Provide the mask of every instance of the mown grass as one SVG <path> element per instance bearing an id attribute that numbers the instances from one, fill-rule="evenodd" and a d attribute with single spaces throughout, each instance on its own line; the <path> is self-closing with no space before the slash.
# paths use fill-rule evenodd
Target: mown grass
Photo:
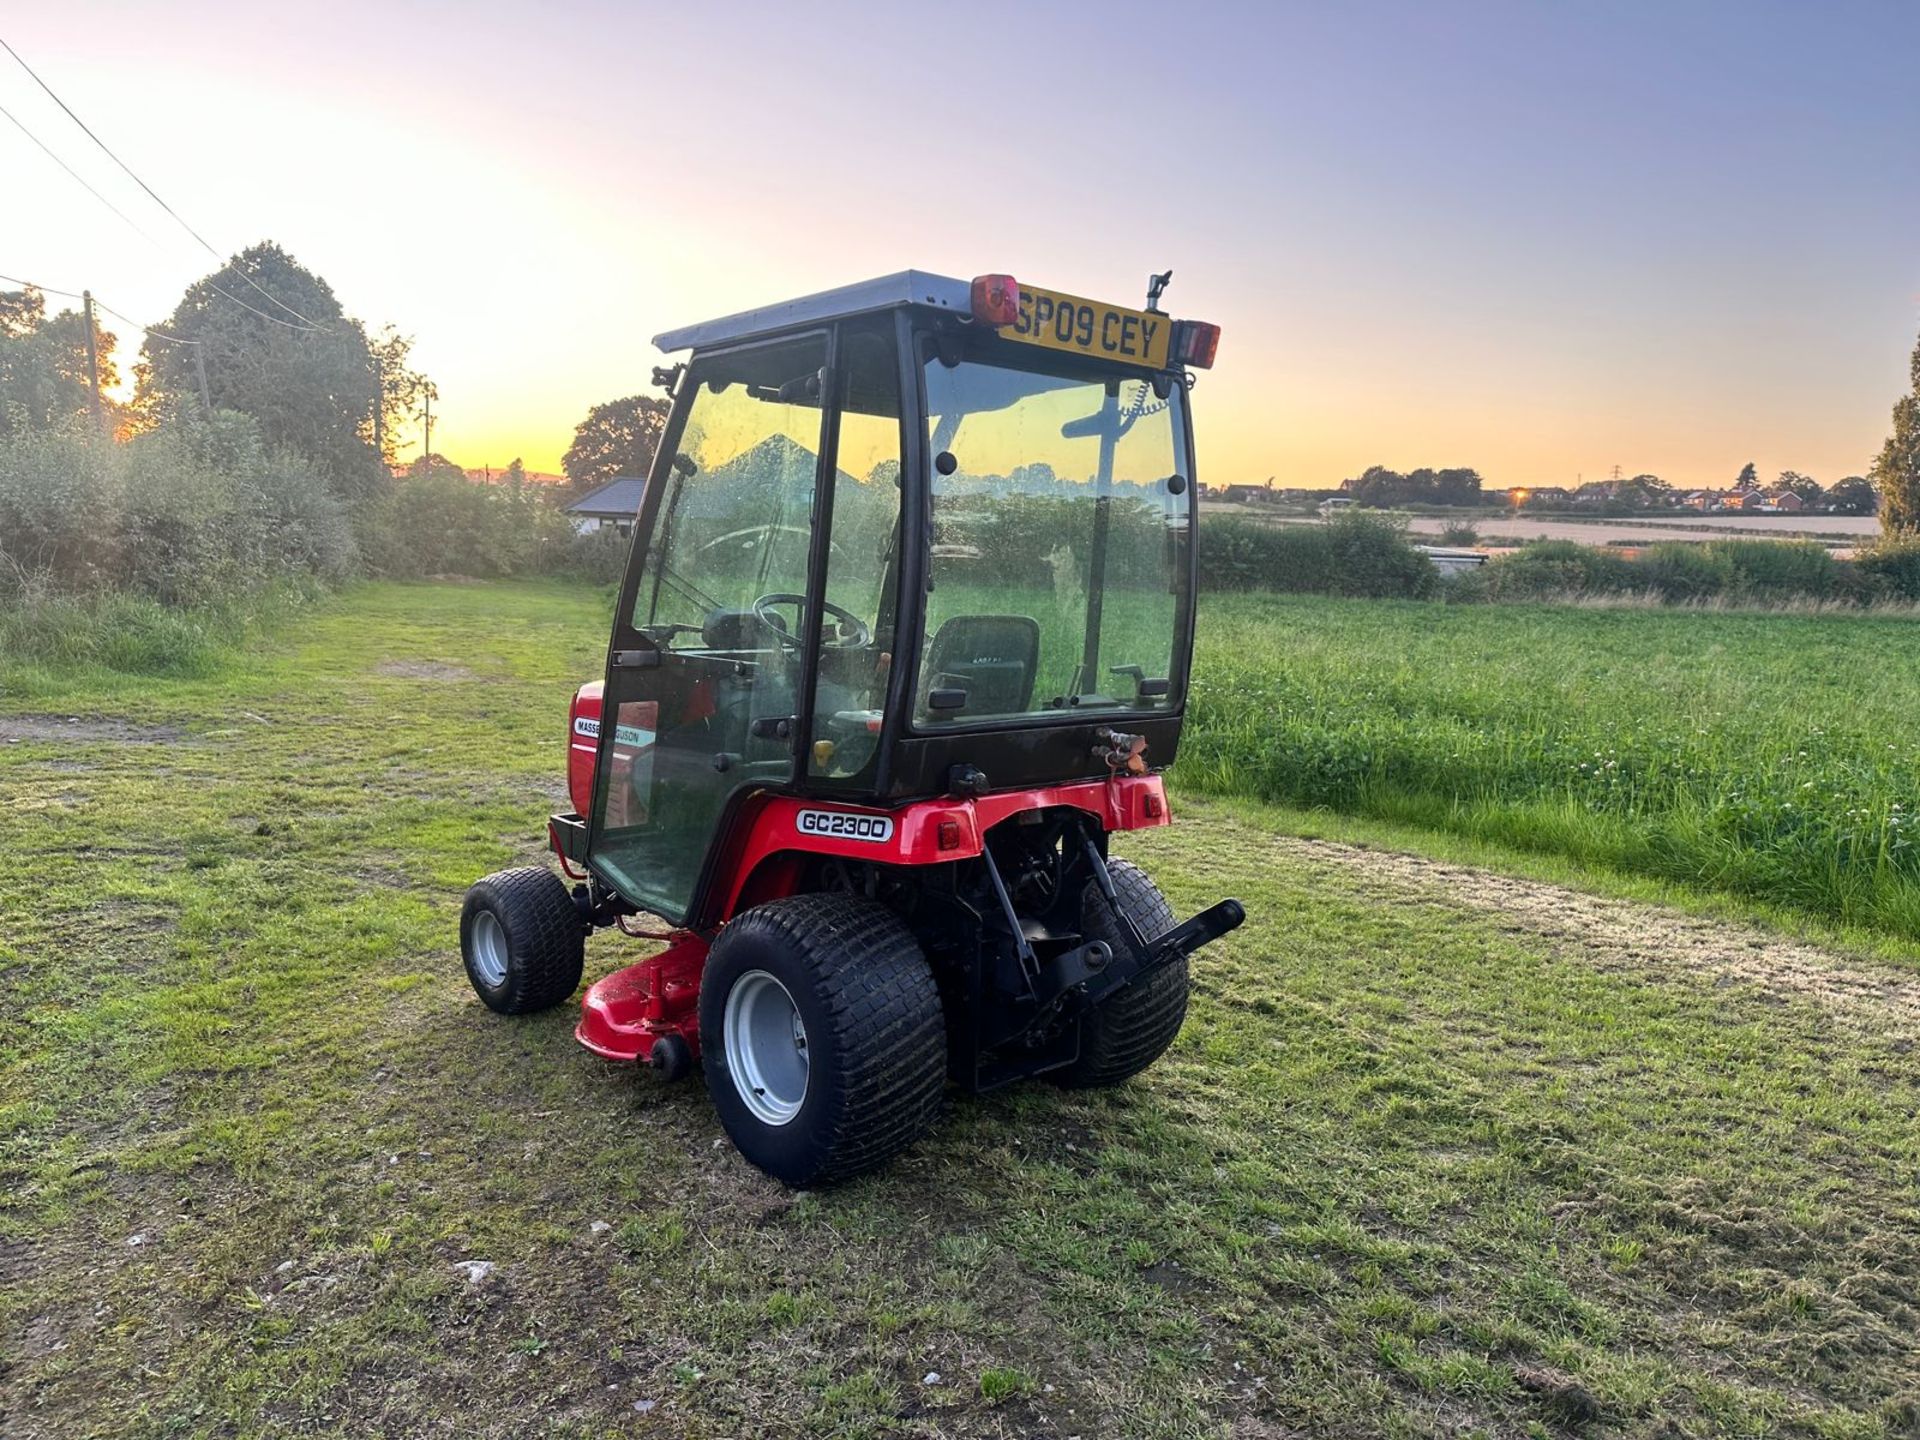
<path id="1" fill-rule="evenodd" d="M 1448 607 L 1267 596 L 1219 596 L 1208 603 L 1179 778 L 1190 786 L 1395 821 L 1748 897 L 1914 940 L 1920 930 L 1920 626 L 1896 617 L 1601 611 L 1542 606 Z"/>
<path id="2" fill-rule="evenodd" d="M 0 1429 L 10 1436 L 251 1436 L 283 1433 L 658 1436 L 1905 1435 L 1920 1423 L 1920 1090 L 1909 1027 L 1738 973 L 1667 972 L 1659 954 L 1605 964 L 1525 919 L 1289 849 L 1252 810 L 1186 806 L 1180 825 L 1128 841 L 1185 912 L 1234 892 L 1253 919 L 1198 960 L 1192 1019 L 1169 1057 L 1139 1082 L 1106 1096 L 1034 1088 L 952 1102 L 932 1137 L 885 1172 L 826 1193 L 782 1192 L 725 1146 L 703 1091 L 602 1063 L 573 1044 L 569 1008 L 511 1023 L 482 1010 L 459 971 L 454 920 L 471 877 L 538 852 L 541 817 L 562 792 L 565 697 L 604 643 L 604 601 L 557 585 L 365 586 L 215 674 L 139 679 L 81 670 L 58 690 L 1 699 L 0 829 Z M 1913 973 L 1834 954 L 1834 972 L 1901 986 Z M 626 962 L 631 945 L 603 935 L 590 946 L 590 977 Z"/>

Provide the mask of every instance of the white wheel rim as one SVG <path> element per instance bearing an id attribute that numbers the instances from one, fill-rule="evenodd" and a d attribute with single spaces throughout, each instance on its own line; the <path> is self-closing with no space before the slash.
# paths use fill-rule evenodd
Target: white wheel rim
<path id="1" fill-rule="evenodd" d="M 797 1007 L 786 987 L 768 971 L 756 970 L 743 974 L 728 992 L 723 1019 L 723 1033 L 728 1072 L 743 1102 L 757 1119 L 771 1126 L 785 1125 L 797 1114 L 806 1096 L 810 1070 L 807 1035 Z"/>
<path id="2" fill-rule="evenodd" d="M 487 987 L 497 988 L 505 983 L 508 970 L 508 947 L 504 929 L 493 911 L 481 909 L 476 913 L 471 932 L 471 956 L 475 971 Z"/>

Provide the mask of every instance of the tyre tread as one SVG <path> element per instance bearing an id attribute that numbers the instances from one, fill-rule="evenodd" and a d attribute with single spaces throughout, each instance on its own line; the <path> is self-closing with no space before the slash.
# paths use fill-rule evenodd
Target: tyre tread
<path id="1" fill-rule="evenodd" d="M 1117 1085 L 1150 1066 L 1176 1038 L 1185 1020 L 1190 984 L 1187 959 L 1182 956 L 1128 986 L 1082 1019 L 1080 1057 L 1072 1064 L 1048 1076 L 1066 1088 L 1103 1088 Z M 1152 940 L 1174 928 L 1176 920 L 1168 902 L 1145 871 L 1125 859 L 1108 862 L 1120 907 L 1133 918 L 1145 939 Z M 1083 904 L 1084 936 L 1122 946 L 1121 927 L 1098 888 L 1089 882 Z"/>
<path id="2" fill-rule="evenodd" d="M 506 985 L 491 997 L 475 983 L 484 1001 L 501 1014 L 526 1014 L 548 1009 L 568 998 L 579 986 L 584 967 L 586 928 L 566 884 L 544 866 L 529 866 L 502 871 L 486 876 L 470 888 L 463 912 L 463 943 L 471 911 L 484 904 L 493 908 L 507 933 L 510 955 Z"/>

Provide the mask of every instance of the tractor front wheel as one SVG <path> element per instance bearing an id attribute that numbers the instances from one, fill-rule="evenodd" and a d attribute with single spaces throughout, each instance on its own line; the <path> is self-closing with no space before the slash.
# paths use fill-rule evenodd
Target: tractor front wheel
<path id="1" fill-rule="evenodd" d="M 1081 1019 L 1080 1054 L 1075 1062 L 1045 1077 L 1067 1088 L 1097 1088 L 1114 1086 L 1149 1067 L 1175 1039 L 1184 1022 L 1189 992 L 1188 963 L 1184 956 L 1159 967 L 1121 990 Z M 1144 939 L 1152 940 L 1174 928 L 1176 921 L 1169 904 L 1148 875 L 1133 863 L 1119 859 L 1108 864 L 1121 909 L 1131 918 Z M 1082 929 L 1086 940 L 1101 940 L 1124 954 L 1121 924 L 1098 887 L 1090 882 L 1084 892 Z"/>
<path id="2" fill-rule="evenodd" d="M 586 925 L 565 883 L 544 867 L 524 867 L 494 873 L 475 883 L 468 892 L 461 916 L 461 945 L 468 977 L 483 1003 L 498 1013 L 511 1015 L 545 1011 L 574 993 L 583 973 Z"/>
<path id="3" fill-rule="evenodd" d="M 786 898 L 751 909 L 728 923 L 709 951 L 700 993 L 701 1050 L 708 1086 L 725 1130 L 748 1161 L 790 1186 L 807 1186 L 836 1181 L 880 1165 L 927 1131 L 938 1108 L 946 1076 L 945 1030 L 937 984 L 919 943 L 896 915 L 877 903 L 848 896 L 817 894 Z"/>

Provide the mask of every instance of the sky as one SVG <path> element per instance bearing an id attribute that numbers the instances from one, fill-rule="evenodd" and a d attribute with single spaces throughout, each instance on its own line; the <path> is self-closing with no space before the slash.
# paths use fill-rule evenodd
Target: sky
<path id="1" fill-rule="evenodd" d="M 646 390 L 659 330 L 899 269 L 1011 274 L 1053 289 L 1140 305 L 1149 272 L 1173 268 L 1168 309 L 1223 326 L 1218 362 L 1194 391 L 1197 470 L 1208 481 L 1327 487 L 1370 466 L 1473 465 L 1496 487 L 1652 472 L 1683 486 L 1729 484 L 1744 463 L 1832 480 L 1865 470 L 1882 441 L 1920 323 L 1919 6 L 1898 3 L 1322 4 L 732 4 L 184 3 L 4 2 L 0 34 L 161 197 L 224 254 L 270 237 L 329 281 L 351 315 L 416 337 L 415 359 L 439 384 L 433 447 L 465 465 L 552 470 L 591 404 Z M 212 262 L 0 52 L 0 104 L 136 221 L 144 239 L 0 119 L 0 273 L 96 294 L 134 319 L 158 324 Z"/>

